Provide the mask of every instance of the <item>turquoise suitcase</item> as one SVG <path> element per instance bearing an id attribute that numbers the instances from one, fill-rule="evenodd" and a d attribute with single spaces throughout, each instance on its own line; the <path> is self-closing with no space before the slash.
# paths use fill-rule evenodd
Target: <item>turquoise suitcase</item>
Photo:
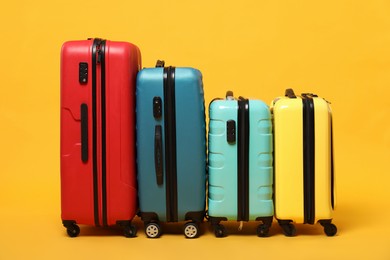
<path id="1" fill-rule="evenodd" d="M 137 117 L 136 121 L 137 137 L 137 166 L 138 192 L 140 212 L 139 214 L 145 225 L 145 233 L 150 238 L 159 237 L 162 232 L 160 222 L 181 222 L 188 221 L 184 225 L 184 235 L 188 238 L 193 238 L 199 236 L 199 223 L 204 220 L 206 197 L 206 137 L 204 99 L 202 76 L 199 70 L 191 68 L 164 67 L 163 62 L 158 62 L 155 68 L 147 68 L 140 71 L 137 77 L 136 96 L 136 107 Z"/>
<path id="2" fill-rule="evenodd" d="M 216 237 L 223 237 L 226 233 L 224 226 L 219 222 L 224 221 L 262 221 L 257 230 L 258 236 L 267 236 L 272 222 L 274 210 L 272 197 L 273 173 L 272 125 L 269 107 L 262 101 L 242 98 L 234 99 L 232 92 L 228 91 L 225 99 L 216 99 L 211 102 L 209 109 L 210 120 L 209 125 L 208 146 L 209 152 L 208 156 L 209 160 L 208 199 L 208 212 L 209 220 L 214 228 Z"/>

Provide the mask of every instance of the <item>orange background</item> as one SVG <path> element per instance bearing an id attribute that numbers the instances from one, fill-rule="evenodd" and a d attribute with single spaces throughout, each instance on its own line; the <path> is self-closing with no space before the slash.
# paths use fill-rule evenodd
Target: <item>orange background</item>
<path id="1" fill-rule="evenodd" d="M 389 156 L 390 140 L 390 2 L 385 0 L 327 1 L 290 0 L 265 1 L 205 1 L 136 1 L 28 1 L 4 1 L 0 10 L 1 37 L 0 82 L 0 259 L 63 258 L 72 259 L 90 258 L 105 259 L 120 258 L 219 259 L 255 258 L 324 259 L 390 259 L 390 188 Z M 158 240 L 145 239 L 141 221 L 135 220 L 139 229 L 138 238 L 125 239 L 118 229 L 108 230 L 83 227 L 79 238 L 68 239 L 60 218 L 59 125 L 59 54 L 63 41 L 99 37 L 133 42 L 140 47 L 143 57 L 143 66 L 152 67 L 157 59 L 165 59 L 167 65 L 195 67 L 203 71 L 206 105 L 215 97 L 223 97 L 227 89 L 233 90 L 236 96 L 256 97 L 270 103 L 272 99 L 283 94 L 286 87 L 293 87 L 297 93 L 313 92 L 331 101 L 334 114 L 335 164 L 337 183 L 337 209 L 333 218 L 339 229 L 338 236 L 330 238 L 325 236 L 320 226 L 297 226 L 298 236 L 293 238 L 284 237 L 279 226 L 273 225 L 270 238 L 258 238 L 255 234 L 255 223 L 245 224 L 243 233 L 237 231 L 238 223 L 229 223 L 230 236 L 216 240 L 205 223 L 204 234 L 197 240 L 187 240 L 180 233 L 181 226 L 172 224 L 165 227 L 166 233 Z"/>

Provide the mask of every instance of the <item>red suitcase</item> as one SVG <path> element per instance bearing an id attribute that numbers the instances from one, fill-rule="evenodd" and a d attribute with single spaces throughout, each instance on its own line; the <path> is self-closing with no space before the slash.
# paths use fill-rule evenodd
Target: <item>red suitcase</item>
<path id="1" fill-rule="evenodd" d="M 136 228 L 130 223 L 137 211 L 136 171 L 135 160 L 135 90 L 136 76 L 141 66 L 141 58 L 139 49 L 134 45 L 124 42 L 116 42 L 98 39 L 90 39 L 82 41 L 71 41 L 63 44 L 61 54 L 61 200 L 62 220 L 69 236 L 74 237 L 78 235 L 80 230 L 77 224 L 83 224 L 99 226 L 121 225 L 124 229 L 125 237 L 135 236 Z"/>

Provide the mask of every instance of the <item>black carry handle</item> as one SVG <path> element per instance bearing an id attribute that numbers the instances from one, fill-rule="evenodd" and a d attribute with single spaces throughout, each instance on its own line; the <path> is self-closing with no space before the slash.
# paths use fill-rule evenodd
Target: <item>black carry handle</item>
<path id="1" fill-rule="evenodd" d="M 226 92 L 226 97 L 225 95 L 226 99 L 230 98 L 233 99 L 234 97 L 233 92 L 229 90 L 229 91 Z"/>
<path id="2" fill-rule="evenodd" d="M 285 96 L 291 98 L 296 98 L 296 96 L 293 90 L 294 89 L 286 89 L 285 92 Z"/>
<path id="3" fill-rule="evenodd" d="M 157 60 L 155 68 L 156 66 L 156 68 L 160 67 L 164 67 L 165 65 L 165 61 L 163 60 Z"/>
<path id="4" fill-rule="evenodd" d="M 81 117 L 81 158 L 82 162 L 86 163 L 88 160 L 88 108 L 87 104 L 83 103 L 80 107 Z"/>
<path id="5" fill-rule="evenodd" d="M 157 184 L 162 186 L 163 182 L 163 157 L 162 138 L 162 129 L 161 125 L 156 125 L 155 128 L 155 135 L 154 150 L 154 154 L 155 168 Z"/>

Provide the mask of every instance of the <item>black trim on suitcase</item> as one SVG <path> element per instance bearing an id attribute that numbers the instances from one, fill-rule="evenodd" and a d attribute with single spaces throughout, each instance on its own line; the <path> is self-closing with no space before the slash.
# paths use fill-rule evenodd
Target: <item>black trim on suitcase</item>
<path id="1" fill-rule="evenodd" d="M 99 209 L 98 188 L 98 175 L 97 152 L 97 94 L 96 96 L 97 88 L 96 70 L 97 56 L 97 49 L 101 42 L 101 39 L 94 39 L 92 47 L 92 150 L 93 148 L 92 154 L 93 176 L 93 187 L 94 209 L 94 218 L 95 226 L 100 226 L 99 219 Z"/>
<path id="2" fill-rule="evenodd" d="M 333 210 L 334 208 L 334 200 L 335 202 L 334 193 L 334 169 L 333 146 L 333 121 L 331 112 L 330 115 L 330 122 L 331 140 L 331 205 Z"/>
<path id="3" fill-rule="evenodd" d="M 155 165 L 156 179 L 157 185 L 162 185 L 163 183 L 163 153 L 162 134 L 162 129 L 161 125 L 156 125 L 155 128 L 154 150 L 154 161 Z"/>
<path id="4" fill-rule="evenodd" d="M 237 192 L 238 198 L 237 202 L 238 202 L 237 208 L 238 206 L 237 221 L 249 221 L 249 100 L 240 97 L 238 101 L 238 109 L 237 122 L 238 127 L 237 140 L 237 174 L 238 188 Z"/>
<path id="5" fill-rule="evenodd" d="M 86 163 L 88 160 L 88 114 L 88 105 L 84 103 L 82 103 L 80 107 L 81 123 L 81 159 L 83 163 Z"/>
<path id="6" fill-rule="evenodd" d="M 106 41 L 104 40 L 101 44 L 100 50 L 98 54 L 98 62 L 100 59 L 101 73 L 101 129 L 101 150 L 102 148 L 101 155 L 102 155 L 101 162 L 102 171 L 101 175 L 102 181 L 101 179 L 102 185 L 102 220 L 103 226 L 107 226 L 107 187 L 106 174 L 107 176 L 106 153 L 106 87 L 105 64 L 105 55 Z"/>
<path id="7" fill-rule="evenodd" d="M 314 102 L 311 95 L 302 95 L 303 113 L 303 151 L 304 193 L 304 223 L 310 224 L 314 224 L 315 218 L 315 127 L 314 106 Z"/>
<path id="8" fill-rule="evenodd" d="M 166 204 L 167 222 L 178 222 L 177 186 L 176 143 L 176 124 L 175 101 L 175 67 L 164 67 L 163 80 L 164 94 L 164 98 L 165 140 L 165 158 L 166 180 Z"/>

